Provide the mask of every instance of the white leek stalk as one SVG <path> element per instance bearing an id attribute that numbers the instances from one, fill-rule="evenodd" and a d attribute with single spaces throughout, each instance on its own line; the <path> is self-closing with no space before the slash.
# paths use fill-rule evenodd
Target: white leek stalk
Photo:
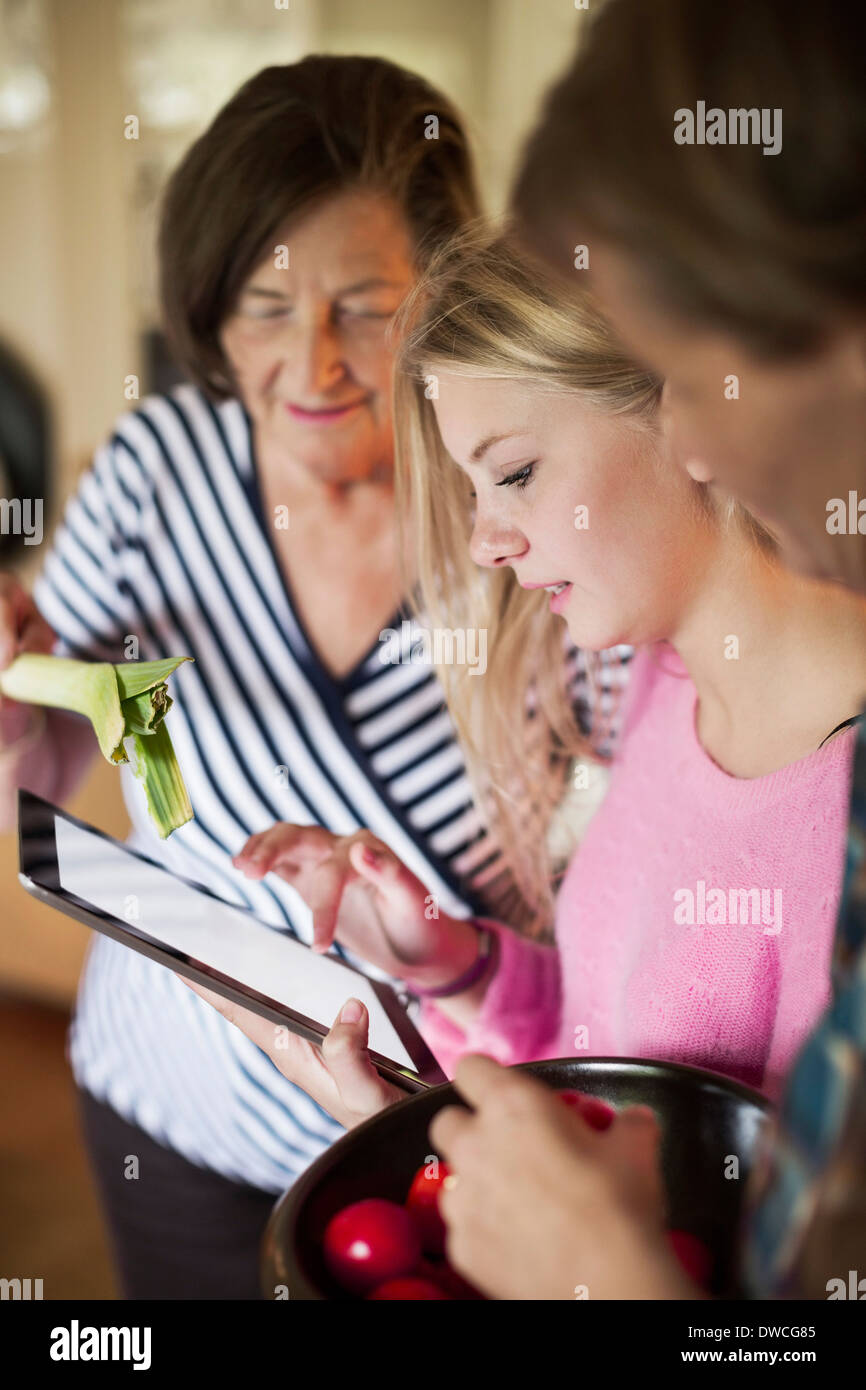
<path id="1" fill-rule="evenodd" d="M 123 740 L 132 737 L 135 775 L 143 782 L 149 811 L 162 839 L 193 818 L 192 808 L 163 718 L 172 704 L 165 681 L 187 657 L 146 662 L 96 663 L 25 653 L 0 674 L 0 693 L 16 701 L 70 710 L 86 716 L 92 724 L 103 756 L 112 763 L 129 762 Z"/>

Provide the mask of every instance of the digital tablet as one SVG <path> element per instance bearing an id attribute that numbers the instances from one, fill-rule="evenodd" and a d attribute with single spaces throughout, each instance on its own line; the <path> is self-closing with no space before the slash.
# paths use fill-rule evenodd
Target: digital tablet
<path id="1" fill-rule="evenodd" d="M 319 1045 L 345 1002 L 352 995 L 366 1004 L 370 1020 L 369 1045 L 371 1059 L 382 1076 L 409 1093 L 448 1081 L 391 985 L 374 980 L 331 954 L 322 956 L 286 932 L 264 924 L 249 911 L 225 902 L 211 891 L 180 876 L 31 793 L 19 792 L 19 882 L 36 898 L 196 982 Z"/>

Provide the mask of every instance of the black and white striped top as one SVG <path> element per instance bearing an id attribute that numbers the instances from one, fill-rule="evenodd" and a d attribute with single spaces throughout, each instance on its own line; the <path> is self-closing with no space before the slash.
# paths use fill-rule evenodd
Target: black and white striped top
<path id="1" fill-rule="evenodd" d="M 192 655 L 171 679 L 170 730 L 196 819 L 162 843 L 151 828 L 140 786 L 126 767 L 121 772 L 135 846 L 275 926 L 311 940 L 311 914 L 293 888 L 272 876 L 258 883 L 243 878 L 229 863 L 249 836 L 277 820 L 320 824 L 340 834 L 368 825 L 423 880 L 444 911 L 460 916 L 488 912 L 497 882 L 508 883 L 507 870 L 472 801 L 459 745 L 434 671 L 411 654 L 403 632 L 403 661 L 383 663 L 380 641 L 344 679 L 335 679 L 316 656 L 277 562 L 258 493 L 250 418 L 237 400 L 214 406 L 195 387 L 183 386 L 123 416 L 68 505 L 34 592 L 39 608 L 60 637 L 59 654 L 117 662 L 130 653 L 129 637 L 138 638 L 138 659 Z M 269 1191 L 280 1192 L 343 1129 L 301 1091 L 289 1083 L 259 1049 L 162 967 L 101 935 L 93 937 L 67 1046 L 76 1081 L 160 1141 L 201 1165 Z M 575 700 L 587 700 L 585 669 L 572 649 Z M 340 951 L 375 978 L 387 977 Z M 615 658 L 609 665 L 611 683 L 619 679 Z M 402 611 L 388 625 L 401 633 Z"/>

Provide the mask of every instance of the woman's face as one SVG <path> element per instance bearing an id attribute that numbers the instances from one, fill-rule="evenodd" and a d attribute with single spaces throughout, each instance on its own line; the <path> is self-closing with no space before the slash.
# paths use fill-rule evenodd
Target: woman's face
<path id="1" fill-rule="evenodd" d="M 335 196 L 274 236 L 274 248 L 252 272 L 220 334 L 221 345 L 234 369 L 242 398 L 255 424 L 259 443 L 273 453 L 281 452 L 323 481 L 342 482 L 390 472 L 393 452 L 391 389 L 392 356 L 386 341 L 386 328 L 412 283 L 412 249 L 408 227 L 397 209 L 385 198 L 365 191 Z"/>
<path id="2" fill-rule="evenodd" d="M 469 476 L 475 493 L 475 521 L 469 550 L 476 564 L 493 567 L 511 566 L 523 588 L 567 584 L 551 601 L 552 610 L 564 616 L 575 644 L 595 651 L 621 643 L 635 645 L 672 637 L 683 615 L 690 588 L 710 561 L 716 533 L 694 502 L 694 484 L 668 459 L 666 440 L 590 407 L 579 394 L 550 394 L 534 384 L 438 374 L 438 398 L 433 403 L 444 447 Z"/>

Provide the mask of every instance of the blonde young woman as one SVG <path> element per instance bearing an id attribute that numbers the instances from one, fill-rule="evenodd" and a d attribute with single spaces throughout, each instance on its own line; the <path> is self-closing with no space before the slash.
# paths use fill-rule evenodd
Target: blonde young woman
<path id="1" fill-rule="evenodd" d="M 525 892 L 543 902 L 550 889 L 543 843 L 549 817 L 542 809 L 527 831 L 536 788 L 563 738 L 568 712 L 556 672 L 564 619 L 577 646 L 598 651 L 623 643 L 638 647 L 610 789 L 569 866 L 555 902 L 555 945 L 528 939 L 501 923 L 428 918 L 425 888 L 387 847 L 366 831 L 343 839 L 285 823 L 252 838 L 235 863 L 253 878 L 273 872 L 296 886 L 313 908 L 318 950 L 337 939 L 427 996 L 423 1028 L 446 1070 L 463 1051 L 482 1051 L 505 1063 L 576 1052 L 654 1057 L 707 1066 L 775 1094 L 794 1053 L 827 1001 L 834 916 L 841 883 L 853 730 L 846 728 L 866 684 L 866 610 L 861 600 L 790 574 L 777 562 L 773 538 L 750 517 L 683 473 L 670 458 L 658 383 L 623 359 L 591 303 L 569 304 L 506 244 L 475 237 L 439 256 L 408 306 L 397 393 L 398 436 L 425 618 L 434 627 L 487 630 L 488 667 L 483 681 L 454 666 L 441 671 L 481 799 L 486 800 Z M 208 996 L 346 1125 L 398 1098 L 368 1063 L 364 1011 L 352 1000 L 321 1054 L 299 1043 L 290 1056 L 274 1048 L 271 1027 Z"/>

